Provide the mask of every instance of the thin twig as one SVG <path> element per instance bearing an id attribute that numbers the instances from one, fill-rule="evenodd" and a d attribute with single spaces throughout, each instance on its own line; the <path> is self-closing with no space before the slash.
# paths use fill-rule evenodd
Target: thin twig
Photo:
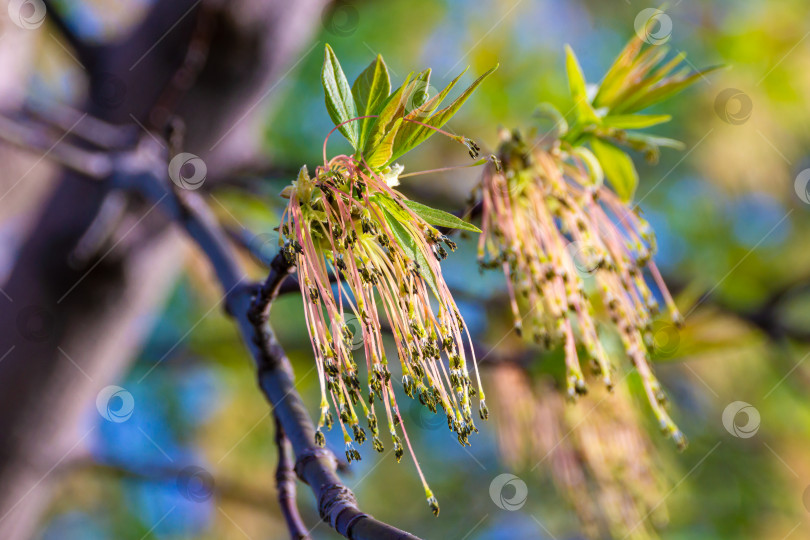
<path id="1" fill-rule="evenodd" d="M 94 179 L 104 179 L 112 173 L 112 162 L 108 157 L 96 152 L 88 151 L 66 143 L 62 141 L 67 135 L 55 139 L 43 133 L 45 126 L 30 119 L 13 120 L 0 115 L 0 139 L 25 150 L 46 153 L 48 158 L 67 168 Z"/>
<path id="2" fill-rule="evenodd" d="M 132 148 L 137 142 L 139 128 L 134 125 L 113 125 L 83 113 L 71 107 L 53 102 L 46 103 L 36 99 L 29 99 L 22 104 L 22 113 L 63 132 L 70 131 L 71 136 L 82 140 L 104 150 L 124 150 Z"/>

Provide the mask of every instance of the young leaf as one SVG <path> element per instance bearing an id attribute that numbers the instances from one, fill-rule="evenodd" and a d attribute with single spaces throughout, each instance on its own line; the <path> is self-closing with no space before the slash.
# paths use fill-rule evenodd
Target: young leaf
<path id="1" fill-rule="evenodd" d="M 399 88 L 386 99 L 378 112 L 377 118 L 373 119 L 367 140 L 363 148 L 363 153 L 367 155 L 378 145 L 388 131 L 390 125 L 396 118 L 401 117 L 402 107 L 402 100 L 403 93 L 408 85 L 414 73 L 410 73 L 406 78 L 402 86 Z"/>
<path id="2" fill-rule="evenodd" d="M 631 115 L 609 115 L 603 118 L 603 125 L 618 129 L 642 129 L 670 121 L 671 115 L 645 115 L 633 114 Z"/>
<path id="3" fill-rule="evenodd" d="M 455 115 L 458 110 L 480 84 L 492 73 L 498 68 L 497 64 L 477 79 L 448 106 L 440 110 L 427 119 L 422 121 L 425 125 L 440 128 Z M 396 141 L 394 147 L 394 154 L 389 162 L 392 162 L 399 157 L 417 146 L 436 132 L 429 127 L 417 124 L 417 130 L 411 134 L 408 140 L 400 141 Z"/>
<path id="4" fill-rule="evenodd" d="M 604 104 L 615 112 L 627 103 L 635 100 L 646 93 L 649 89 L 655 87 L 665 79 L 669 73 L 679 65 L 687 55 L 683 51 L 651 73 L 652 69 L 665 57 L 660 52 L 666 52 L 666 47 L 658 47 L 647 51 L 638 56 L 617 86 L 614 93 Z M 658 55 L 652 56 L 650 52 L 658 52 Z M 656 64 L 650 63 L 654 61 Z"/>
<path id="5" fill-rule="evenodd" d="M 377 145 L 372 149 L 367 157 L 367 164 L 371 169 L 376 171 L 388 162 L 393 152 L 394 141 L 401 127 L 403 119 L 398 117 L 393 123 L 388 131 Z"/>
<path id="6" fill-rule="evenodd" d="M 674 76 L 670 79 L 666 79 L 653 88 L 637 97 L 628 103 L 622 104 L 621 110 L 615 112 L 632 113 L 646 108 L 667 99 L 683 90 L 694 83 L 700 78 L 711 72 L 724 66 L 713 66 L 689 73 L 688 75 Z"/>
<path id="7" fill-rule="evenodd" d="M 638 175 L 631 158 L 624 151 L 612 144 L 595 137 L 591 137 L 590 142 L 591 147 L 603 170 L 605 175 L 610 182 L 615 192 L 627 203 L 631 200 L 638 183 Z"/>
<path id="8" fill-rule="evenodd" d="M 479 233 L 483 232 L 479 228 L 459 218 L 454 215 L 435 208 L 424 205 L 412 200 L 403 200 L 404 204 L 409 207 L 412 211 L 428 223 L 432 225 L 470 231 Z"/>
<path id="9" fill-rule="evenodd" d="M 401 128 L 396 141 L 395 147 L 402 147 L 408 144 L 418 130 L 423 127 L 421 124 L 408 120 L 416 120 L 424 123 L 426 118 L 433 113 L 460 79 L 470 67 L 467 67 L 438 94 L 405 116 L 405 123 Z"/>
<path id="10" fill-rule="evenodd" d="M 430 77 L 432 70 L 429 67 L 418 74 L 406 89 L 403 95 L 403 114 L 409 115 L 414 111 L 416 111 L 427 102 L 428 92 L 430 85 Z"/>
<path id="11" fill-rule="evenodd" d="M 629 132 L 625 134 L 625 139 L 627 143 L 633 146 L 657 148 L 658 147 L 666 147 L 678 150 L 684 150 L 685 146 L 683 142 L 674 139 L 662 137 L 641 133 Z"/>
<path id="12" fill-rule="evenodd" d="M 604 78 L 593 101 L 594 107 L 600 108 L 612 104 L 614 96 L 618 93 L 625 82 L 628 74 L 632 67 L 644 43 L 640 38 L 634 36 L 614 61 Z"/>
<path id="13" fill-rule="evenodd" d="M 386 210 L 400 221 L 403 222 L 409 221 L 412 217 L 401 206 L 388 195 L 384 193 L 379 192 L 370 196 L 369 199 L 377 204 L 377 205 Z"/>
<path id="14" fill-rule="evenodd" d="M 468 66 L 440 92 L 429 100 L 427 99 L 418 107 L 413 109 L 410 113 L 406 115 L 406 118 L 415 118 L 417 119 L 430 116 L 435 111 L 447 95 L 460 79 L 468 70 L 470 66 Z M 425 94 L 425 98 L 427 98 L 428 94 Z"/>
<path id="15" fill-rule="evenodd" d="M 398 244 L 402 247 L 406 254 L 416 262 L 419 268 L 419 272 L 428 284 L 438 299 L 441 298 L 439 294 L 433 273 L 428 262 L 419 248 L 415 240 L 404 225 L 388 211 L 385 207 L 381 207 L 385 219 Z"/>
<path id="16" fill-rule="evenodd" d="M 330 116 L 336 126 L 358 116 L 356 110 L 355 104 L 351 89 L 332 48 L 327 44 L 325 48 L 324 62 L 321 77 L 325 93 L 326 106 Z M 340 132 L 347 138 L 354 148 L 359 147 L 357 122 L 350 122 L 338 128 Z"/>
<path id="17" fill-rule="evenodd" d="M 376 114 L 388 96 L 391 89 L 390 80 L 387 68 L 382 56 L 378 55 L 371 63 L 358 77 L 352 86 L 352 94 L 354 98 L 358 116 L 368 116 Z M 358 121 L 359 129 L 358 144 L 357 148 L 363 148 L 368 137 L 374 118 L 365 118 Z"/>
<path id="18" fill-rule="evenodd" d="M 566 68 L 571 96 L 574 102 L 574 106 L 577 112 L 577 119 L 580 124 L 599 123 L 599 118 L 588 99 L 585 79 L 578 61 L 573 51 L 570 46 L 566 45 Z"/>

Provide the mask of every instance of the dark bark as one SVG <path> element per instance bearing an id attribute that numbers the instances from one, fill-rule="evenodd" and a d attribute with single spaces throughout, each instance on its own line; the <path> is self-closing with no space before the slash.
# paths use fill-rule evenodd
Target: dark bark
<path id="1" fill-rule="evenodd" d="M 224 295 L 226 311 L 235 319 L 257 367 L 259 386 L 272 406 L 281 428 L 278 437 L 288 437 L 296 458 L 294 469 L 299 478 L 308 483 L 317 498 L 320 516 L 344 537 L 358 539 L 417 538 L 410 534 L 378 521 L 360 510 L 353 493 L 341 482 L 336 473 L 337 461 L 330 451 L 315 445 L 315 430 L 306 408 L 296 390 L 290 363 L 267 322 L 270 307 L 290 269 L 280 253 L 273 258 L 268 278 L 260 285 L 247 283 L 245 273 L 238 263 L 236 253 L 225 230 L 220 226 L 199 193 L 176 189 L 166 177 L 165 164 L 168 157 L 163 144 L 145 136 L 133 151 L 108 156 L 109 165 L 101 169 L 114 171 L 108 178 L 90 183 L 107 184 L 108 188 L 137 194 L 170 222 L 183 230 L 207 259 Z M 302 524 L 294 523 L 293 535 L 302 530 Z M 285 511 L 291 511 L 289 496 L 285 498 Z M 281 471 L 287 467 L 282 454 Z M 100 153 L 96 158 L 105 159 Z"/>
<path id="2" fill-rule="evenodd" d="M 86 181 L 78 172 L 65 172 L 41 209 L 3 288 L 12 299 L 0 298 L 0 400 L 0 538 L 9 539 L 30 538 L 46 502 L 51 470 L 92 436 L 78 431 L 77 419 L 101 388 L 115 381 L 124 372 L 147 329 L 137 322 L 160 305 L 180 268 L 181 238 L 170 229 L 163 213 L 130 198 L 120 222 L 108 224 L 127 236 L 112 250 L 109 242 L 86 260 L 77 260 L 74 251 L 110 195 L 111 185 Z M 206 161 L 211 175 L 221 175 L 234 161 L 227 148 L 245 139 L 252 126 L 241 118 L 296 60 L 313 26 L 318 22 L 323 0 L 209 1 L 177 0 L 156 2 L 144 20 L 115 42 L 85 45 L 49 2 L 49 20 L 63 32 L 87 71 L 90 97 L 80 110 L 108 123 L 127 125 L 123 134 L 141 134 L 132 120 L 161 129 L 172 109 L 184 116 L 188 135 L 185 150 L 199 154 Z M 189 61 L 189 44 L 197 40 L 195 52 L 200 52 L 205 31 L 212 54 L 212 62 Z M 79 120 L 76 132 L 103 140 L 88 117 Z M 239 126 L 212 151 L 211 147 L 234 125 Z M 253 111 L 253 118 L 264 108 L 266 98 Z M 64 125 L 66 118 L 52 118 L 53 124 Z M 207 23 L 199 14 L 205 7 Z"/>
<path id="3" fill-rule="evenodd" d="M 287 439 L 284 433 L 282 425 L 278 417 L 274 415 L 275 425 L 275 438 L 278 454 L 278 463 L 276 473 L 277 494 L 279 505 L 284 516 L 292 540 L 309 540 L 310 538 L 308 530 L 299 513 L 296 501 L 296 482 L 297 478 L 294 469 L 294 463 Z"/>

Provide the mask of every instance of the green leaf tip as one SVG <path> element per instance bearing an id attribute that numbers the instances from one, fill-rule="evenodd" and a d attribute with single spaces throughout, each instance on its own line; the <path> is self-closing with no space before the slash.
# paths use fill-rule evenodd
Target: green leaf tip
<path id="1" fill-rule="evenodd" d="M 358 116 L 352 91 L 338 60 L 331 46 L 327 42 L 325 46 L 323 67 L 321 74 L 321 78 L 325 94 L 326 107 L 330 117 L 341 133 L 347 138 L 354 148 L 359 148 L 359 132 L 357 122 L 350 121 Z"/>
<path id="2" fill-rule="evenodd" d="M 380 93 L 374 109 L 364 108 L 363 98 L 355 96 L 361 116 L 371 110 L 376 117 L 362 123 L 360 141 L 363 155 L 375 157 L 372 168 L 376 170 L 390 166 L 394 161 L 426 140 L 451 119 L 472 93 L 499 66 L 496 65 L 478 78 L 451 103 L 443 109 L 437 110 L 445 98 L 467 70 L 466 69 L 454 79 L 442 90 L 431 98 L 428 94 L 431 70 L 427 69 L 416 74 L 410 73 L 400 87 L 384 99 Z M 386 161 L 380 161 L 381 156 L 385 156 Z"/>
<path id="3" fill-rule="evenodd" d="M 478 227 L 454 215 L 444 211 L 424 205 L 415 201 L 406 199 L 403 203 L 416 214 L 428 223 L 432 225 L 457 229 L 479 233 L 483 232 Z"/>
<path id="4" fill-rule="evenodd" d="M 381 55 L 378 54 L 365 70 L 357 77 L 352 86 L 352 93 L 355 103 L 358 116 L 372 116 L 377 114 L 390 93 L 391 89 L 390 78 L 387 67 Z M 363 149 L 370 134 L 374 118 L 364 118 L 359 121 L 359 133 L 357 149 Z"/>

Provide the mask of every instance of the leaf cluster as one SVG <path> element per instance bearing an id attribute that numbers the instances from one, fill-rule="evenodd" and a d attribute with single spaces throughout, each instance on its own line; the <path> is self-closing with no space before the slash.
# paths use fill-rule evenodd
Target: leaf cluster
<path id="1" fill-rule="evenodd" d="M 378 55 L 350 86 L 333 49 L 327 43 L 321 77 L 325 93 L 326 108 L 337 129 L 346 137 L 356 151 L 356 159 L 365 163 L 370 171 L 378 173 L 383 172 L 399 158 L 425 141 L 450 120 L 478 86 L 496 69 L 497 65 L 480 76 L 446 107 L 438 108 L 466 71 L 462 72 L 442 90 L 433 96 L 429 95 L 431 69 L 426 69 L 416 74 L 410 73 L 400 87 L 392 91 L 388 70 L 382 56 Z"/>
<path id="2" fill-rule="evenodd" d="M 625 201 L 631 200 L 638 183 L 638 175 L 634 164 L 625 148 L 644 152 L 651 161 L 656 161 L 661 147 L 682 148 L 682 142 L 638 131 L 670 121 L 672 116 L 665 114 L 640 114 L 644 109 L 660 103 L 682 91 L 719 66 L 698 70 L 682 65 L 686 54 L 682 53 L 666 61 L 669 50 L 667 46 L 646 45 L 637 35 L 625 47 L 615 60 L 599 85 L 588 85 L 576 56 L 570 47 L 566 46 L 566 66 L 569 90 L 574 103 L 568 120 L 549 104 L 544 104 L 540 112 L 556 118 L 561 140 L 575 148 L 581 157 L 585 157 L 593 176 L 598 178 L 607 177 L 616 193 Z M 585 145 L 593 152 L 591 160 Z"/>

